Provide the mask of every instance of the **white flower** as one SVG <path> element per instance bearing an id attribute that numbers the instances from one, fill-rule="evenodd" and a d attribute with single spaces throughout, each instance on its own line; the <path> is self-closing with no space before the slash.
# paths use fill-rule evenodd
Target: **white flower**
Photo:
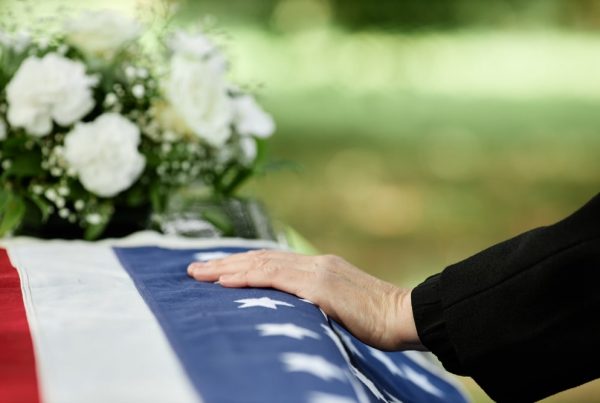
<path id="1" fill-rule="evenodd" d="M 150 113 L 154 120 L 161 130 L 162 135 L 166 141 L 176 141 L 182 138 L 184 134 L 189 133 L 189 128 L 178 113 L 174 109 L 171 105 L 162 101 L 154 103 L 150 110 Z"/>
<path id="2" fill-rule="evenodd" d="M 85 11 L 75 18 L 70 19 L 65 22 L 65 26 L 66 40 L 71 44 L 84 52 L 95 56 L 106 57 L 111 57 L 120 49 L 128 43 L 133 41 L 139 37 L 141 32 L 141 27 L 138 22 L 115 12 L 108 10 L 100 10 L 98 11 Z"/>
<path id="3" fill-rule="evenodd" d="M 192 34 L 184 31 L 177 31 L 168 39 L 168 46 L 171 51 L 178 54 L 202 58 L 216 51 L 216 46 L 208 37 L 201 33 Z"/>
<path id="4" fill-rule="evenodd" d="M 70 132 L 65 136 L 64 157 L 70 167 L 74 168 L 84 188 L 100 197 L 111 197 L 128 188 L 138 179 L 145 166 L 145 157 L 137 150 L 140 142 L 140 132 L 137 126 L 119 114 L 113 113 L 105 113 L 90 123 L 80 123 Z"/>
<path id="5" fill-rule="evenodd" d="M 173 108 L 174 112 L 179 116 L 191 132 L 212 146 L 221 147 L 229 138 L 231 134 L 231 126 L 233 115 L 233 108 L 232 101 L 228 93 L 225 78 L 225 67 L 220 58 L 209 58 L 205 59 L 191 58 L 181 54 L 176 54 L 171 58 L 170 72 L 165 82 L 164 88 L 165 96 Z"/>
<path id="6" fill-rule="evenodd" d="M 49 134 L 52 129 L 52 120 L 63 126 L 68 126 L 85 116 L 95 106 L 91 88 L 98 80 L 85 74 L 85 67 L 82 63 L 70 60 L 56 53 L 50 53 L 41 58 L 32 56 L 25 59 L 7 86 L 8 120 L 12 126 L 25 128 L 29 134 L 40 137 Z"/>
<path id="7" fill-rule="evenodd" d="M 4 140 L 6 138 L 8 129 L 7 130 L 7 126 L 4 120 L 5 119 L 0 118 L 0 140 Z"/>
<path id="8" fill-rule="evenodd" d="M 85 218 L 88 223 L 92 225 L 97 225 L 101 223 L 103 219 L 101 215 L 97 213 L 90 213 L 92 214 L 88 214 Z"/>
<path id="9" fill-rule="evenodd" d="M 239 141 L 239 146 L 241 154 L 241 158 L 240 158 L 242 165 L 249 166 L 253 163 L 257 156 L 257 149 L 256 140 L 251 137 L 241 137 Z"/>
<path id="10" fill-rule="evenodd" d="M 4 31 L 0 31 L 0 45 L 11 49 L 18 53 L 23 52 L 31 43 L 31 36 L 28 32 L 24 31 L 18 31 L 20 32 L 10 34 Z"/>
<path id="11" fill-rule="evenodd" d="M 136 98 L 140 99 L 144 96 L 145 92 L 145 90 L 144 86 L 140 84 L 135 84 L 132 89 L 132 93 Z"/>
<path id="12" fill-rule="evenodd" d="M 216 161 L 219 166 L 224 166 L 231 162 L 236 162 L 246 167 L 251 167 L 257 156 L 257 146 L 255 138 L 247 136 L 239 136 L 235 142 L 229 143 L 219 149 L 216 155 Z"/>
<path id="13" fill-rule="evenodd" d="M 255 137 L 264 138 L 268 137 L 273 134 L 275 127 L 272 117 L 268 114 L 260 107 L 252 96 L 248 95 L 242 95 L 234 99 L 234 107 L 235 111 L 234 116 L 234 124 L 237 132 L 241 135 L 254 135 Z"/>

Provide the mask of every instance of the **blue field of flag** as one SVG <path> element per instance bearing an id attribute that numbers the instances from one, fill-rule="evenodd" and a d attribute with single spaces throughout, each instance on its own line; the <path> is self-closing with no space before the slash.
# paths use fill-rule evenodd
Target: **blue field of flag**
<path id="1" fill-rule="evenodd" d="M 418 362 L 410 354 L 382 352 L 363 344 L 326 316 L 312 303 L 283 292 L 270 289 L 226 289 L 217 284 L 197 282 L 186 275 L 188 263 L 196 260 L 209 259 L 248 250 L 243 248 L 186 249 L 168 249 L 156 247 L 136 247 L 132 248 L 115 248 L 115 252 L 158 321 L 201 398 L 207 402 L 302 402 L 325 403 L 369 402 L 467 402 L 466 397 L 447 377 Z"/>

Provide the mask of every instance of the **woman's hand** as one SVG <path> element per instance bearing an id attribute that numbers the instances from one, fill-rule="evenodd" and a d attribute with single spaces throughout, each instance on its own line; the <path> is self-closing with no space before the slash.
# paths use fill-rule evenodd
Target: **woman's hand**
<path id="1" fill-rule="evenodd" d="M 402 289 L 367 274 L 337 256 L 307 256 L 289 252 L 261 250 L 238 254 L 204 263 L 192 263 L 188 268 L 188 274 L 199 281 L 218 281 L 224 287 L 238 288 L 243 287 L 272 287 L 298 296 L 316 304 L 328 315 L 343 325 L 360 340 L 376 348 L 387 350 L 414 349 L 424 349 L 419 339 L 414 322 L 411 301 L 411 289 Z"/>

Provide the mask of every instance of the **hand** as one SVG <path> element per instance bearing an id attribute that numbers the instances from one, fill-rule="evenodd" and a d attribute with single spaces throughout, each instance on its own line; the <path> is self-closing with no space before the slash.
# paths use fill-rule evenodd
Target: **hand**
<path id="1" fill-rule="evenodd" d="M 238 288 L 243 287 L 269 287 L 278 289 L 308 300 L 316 304 L 328 315 L 340 323 L 359 339 L 376 348 L 387 350 L 414 349 L 424 350 L 419 339 L 414 322 L 411 301 L 411 290 L 400 288 L 369 275 L 340 258 L 335 256 L 307 256 L 289 252 L 261 250 L 238 254 L 204 263 L 198 262 L 189 265 L 188 274 L 199 281 L 218 281 L 224 287 Z"/>

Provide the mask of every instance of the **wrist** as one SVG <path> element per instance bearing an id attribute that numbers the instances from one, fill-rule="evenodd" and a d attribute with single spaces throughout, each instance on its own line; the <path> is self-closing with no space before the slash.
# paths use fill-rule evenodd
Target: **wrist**
<path id="1" fill-rule="evenodd" d="M 396 313 L 394 316 L 393 321 L 394 325 L 392 331 L 395 336 L 395 350 L 426 350 L 419 337 L 414 319 L 411 294 L 412 294 L 412 289 L 398 289 L 396 300 Z"/>
<path id="2" fill-rule="evenodd" d="M 406 328 L 406 340 L 404 341 L 405 349 L 420 350 L 426 350 L 425 346 L 422 343 L 418 334 L 414 317 L 412 305 L 412 289 L 407 289 L 403 296 L 401 313 L 402 312 L 404 316 L 403 320 L 403 324 Z"/>

